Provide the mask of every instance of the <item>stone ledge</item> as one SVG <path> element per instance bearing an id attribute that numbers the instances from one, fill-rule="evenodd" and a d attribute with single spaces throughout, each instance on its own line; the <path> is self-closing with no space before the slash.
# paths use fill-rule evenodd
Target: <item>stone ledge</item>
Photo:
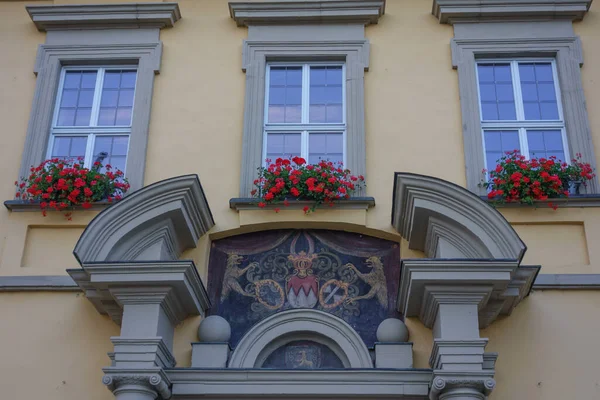
<path id="1" fill-rule="evenodd" d="M 433 0 L 432 13 L 441 23 L 448 24 L 471 22 L 486 22 L 537 21 L 559 19 L 581 21 L 591 6 L 592 0 L 470 0 Z"/>
<path id="2" fill-rule="evenodd" d="M 300 200 L 289 200 L 289 206 L 286 207 L 281 204 L 270 204 L 263 208 L 259 208 L 257 204 L 259 200 L 254 198 L 232 198 L 230 201 L 230 208 L 237 211 L 244 210 L 273 210 L 278 207 L 282 210 L 294 210 L 301 209 L 306 206 L 310 206 L 315 202 Z M 349 199 L 338 200 L 332 208 L 323 204 L 316 209 L 349 209 L 358 209 L 367 210 L 370 208 L 375 206 L 375 199 L 372 197 L 353 197 Z"/>
<path id="3" fill-rule="evenodd" d="M 132 4 L 99 4 L 77 5 L 58 5 L 26 6 L 27 11 L 39 31 L 44 31 L 60 29 L 124 28 L 158 28 L 171 27 L 182 17 L 177 3 L 134 3 Z"/>
<path id="4" fill-rule="evenodd" d="M 548 208 L 548 201 L 558 205 L 559 208 L 569 207 L 572 208 L 595 207 L 600 207 L 600 194 L 590 194 L 588 195 L 575 195 L 568 198 L 560 198 L 550 199 L 546 201 L 535 201 L 533 205 L 518 203 L 494 203 L 494 201 L 487 198 L 487 196 L 481 196 L 481 199 L 496 208 Z"/>
<path id="5" fill-rule="evenodd" d="M 534 290 L 583 290 L 600 290 L 600 274 L 539 274 L 536 279 L 533 286 Z"/>
<path id="6" fill-rule="evenodd" d="M 80 287 L 75 283 L 71 277 L 59 275 L 52 275 L 48 276 L 6 276 L 0 277 L 0 292 L 5 291 L 81 291 Z"/>
<path id="7" fill-rule="evenodd" d="M 19 200 L 8 200 L 3 202 L 7 209 L 14 212 L 41 212 L 40 202 L 30 202 Z M 116 203 L 116 202 L 101 201 L 92 203 L 92 207 L 88 209 L 84 209 L 80 206 L 77 206 L 71 209 L 77 211 L 101 211 L 107 208 Z M 48 208 L 47 212 L 55 212 L 57 211 Z M 65 211 L 70 211 L 68 207 Z"/>
<path id="8" fill-rule="evenodd" d="M 238 26 L 261 25 L 275 25 L 309 23 L 359 23 L 364 25 L 377 24 L 379 19 L 385 12 L 385 0 L 305 0 L 301 1 L 278 1 L 256 2 L 229 2 L 230 15 L 236 22 Z"/>

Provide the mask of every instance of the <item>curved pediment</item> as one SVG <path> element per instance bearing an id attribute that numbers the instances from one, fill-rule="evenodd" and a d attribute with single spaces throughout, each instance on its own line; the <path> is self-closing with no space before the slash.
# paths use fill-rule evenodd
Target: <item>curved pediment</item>
<path id="1" fill-rule="evenodd" d="M 86 228 L 75 247 L 74 253 L 80 263 L 111 261 L 166 261 L 177 260 L 184 250 L 195 247 L 200 237 L 214 225 L 214 221 L 197 175 L 185 175 L 158 182 L 143 188 L 129 195 L 94 218 Z"/>
<path id="2" fill-rule="evenodd" d="M 522 260 L 526 247 L 512 227 L 500 213 L 478 197 L 464 188 L 444 180 L 428 176 L 396 172 L 395 177 L 392 216 L 392 225 L 409 243 L 409 248 L 423 251 L 428 258 L 502 259 Z"/>

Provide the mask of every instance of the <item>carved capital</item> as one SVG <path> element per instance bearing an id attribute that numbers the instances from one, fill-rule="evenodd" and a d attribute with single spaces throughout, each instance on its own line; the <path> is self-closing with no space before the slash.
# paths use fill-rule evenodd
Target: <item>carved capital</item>
<path id="1" fill-rule="evenodd" d="M 105 374 L 102 379 L 102 383 L 108 387 L 116 396 L 119 392 L 134 391 L 144 391 L 154 395 L 155 397 L 159 396 L 164 400 L 171 398 L 172 393 L 170 389 L 171 384 L 167 377 L 161 369 L 151 370 L 118 370 L 111 368 L 105 369 Z"/>
<path id="2" fill-rule="evenodd" d="M 430 394 L 429 396 L 430 400 L 443 400 L 446 398 L 452 398 L 460 394 L 462 399 L 474 399 L 472 400 L 484 399 L 490 394 L 495 387 L 496 383 L 494 379 L 488 374 L 475 373 L 471 376 L 466 375 L 462 376 L 435 376 L 439 373 L 436 371 L 432 380 Z"/>

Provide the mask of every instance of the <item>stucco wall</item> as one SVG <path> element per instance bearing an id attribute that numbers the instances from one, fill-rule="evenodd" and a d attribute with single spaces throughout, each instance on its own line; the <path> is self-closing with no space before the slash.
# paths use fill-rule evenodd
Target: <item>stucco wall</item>
<path id="1" fill-rule="evenodd" d="M 438 24 L 431 14 L 431 0 L 387 0 L 386 13 L 378 25 L 366 28 L 366 36 L 371 40 L 371 66 L 365 77 L 368 194 L 376 198 L 377 206 L 366 214 L 322 210 L 309 217 L 300 212 L 270 213 L 254 211 L 241 215 L 229 208 L 228 200 L 238 195 L 241 152 L 245 75 L 241 70 L 242 41 L 248 32 L 230 20 L 225 0 L 180 0 L 183 19 L 160 33 L 164 46 L 161 74 L 156 77 L 150 126 L 145 184 L 191 172 L 199 175 L 217 225 L 187 256 L 193 258 L 205 278 L 210 239 L 248 230 L 281 226 L 334 227 L 399 239 L 390 226 L 393 171 L 407 171 L 433 175 L 465 186 L 463 149 L 457 73 L 451 67 L 449 42 L 453 35 L 452 27 Z M 22 399 L 42 397 L 50 399 L 111 398 L 110 393 L 100 384 L 101 368 L 109 363 L 105 353 L 112 348 L 108 337 L 119 334 L 116 325 L 98 314 L 82 295 L 61 293 L 1 293 L 0 298 L 0 340 L 8 345 L 0 363 L 0 387 L 9 387 L 7 398 Z M 574 392 L 591 399 L 598 395 L 599 376 L 584 375 L 583 370 L 593 371 L 594 339 L 591 333 L 599 329 L 591 316 L 600 308 L 599 294 L 592 292 L 536 292 L 515 310 L 514 315 L 495 324 L 481 335 L 490 337 L 489 350 L 501 352 L 498 364 L 498 388 L 493 398 L 559 399 Z M 3 142 L 0 148 L 0 200 L 13 198 L 36 79 L 32 71 L 38 44 L 44 43 L 44 34 L 36 30 L 24 8 L 26 2 L 0 0 L 0 119 L 3 129 Z M 543 265 L 542 273 L 600 273 L 600 249 L 593 245 L 600 242 L 600 209 L 518 209 L 501 209 L 508 220 L 513 222 L 529 248 L 524 262 Z M 77 236 L 96 212 L 77 212 L 71 222 L 54 213 L 45 218 L 38 213 L 13 213 L 0 209 L 0 275 L 63 274 L 65 268 L 77 266 L 71 253 Z M 576 33 L 581 36 L 585 60 L 582 73 L 596 155 L 600 157 L 600 78 L 600 11 L 594 6 L 583 22 L 574 24 Z M 175 354 L 180 366 L 190 365 L 190 342 L 195 340 L 199 318 L 191 318 L 176 330 Z M 426 367 L 431 347 L 431 332 L 411 318 L 408 322 L 415 348 L 415 367 Z M 401 241 L 402 258 L 422 257 Z M 104 0 L 56 0 L 54 4 L 108 2 Z M 31 376 L 40 376 L 35 385 L 28 383 Z M 53 4 L 36 0 L 35 4 Z"/>

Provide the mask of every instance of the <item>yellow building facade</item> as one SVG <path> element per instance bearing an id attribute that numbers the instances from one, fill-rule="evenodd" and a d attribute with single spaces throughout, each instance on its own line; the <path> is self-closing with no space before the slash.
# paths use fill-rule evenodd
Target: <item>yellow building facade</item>
<path id="1" fill-rule="evenodd" d="M 600 375 L 595 365 L 600 352 L 594 342 L 600 308 L 600 196 L 597 181 L 553 210 L 544 203 L 491 207 L 477 185 L 486 155 L 482 147 L 482 127 L 475 71 L 479 59 L 495 65 L 543 62 L 553 66 L 561 122 L 544 129 L 562 131 L 566 157 L 580 152 L 593 166 L 600 164 L 600 40 L 600 16 L 589 0 L 480 1 L 477 6 L 467 0 L 264 1 L 180 0 L 176 3 L 155 2 L 63 0 L 22 2 L 0 0 L 0 116 L 5 132 L 0 158 L 4 178 L 0 186 L 7 207 L 0 214 L 0 335 L 3 345 L 0 384 L 7 399 L 172 399 L 265 397 L 314 398 L 346 397 L 424 399 L 525 399 L 600 398 Z M 328 314 L 300 315 L 304 307 L 273 314 L 248 325 L 240 342 L 222 347 L 196 344 L 203 317 L 218 314 L 209 301 L 215 248 L 232 237 L 277 231 L 345 232 L 394 243 L 401 267 L 392 297 L 409 338 L 382 340 L 356 348 L 356 319 L 327 334 Z M 344 133 L 342 156 L 353 172 L 365 174 L 367 186 L 360 198 L 305 214 L 301 207 L 260 209 L 248 197 L 257 161 L 265 156 L 269 113 L 265 114 L 265 68 L 295 68 L 299 65 L 333 67 L 343 70 L 343 123 L 329 127 Z M 138 71 L 132 122 L 120 131 L 73 130 L 82 135 L 129 135 L 126 172 L 133 189 L 121 203 L 74 210 L 70 221 L 57 211 L 43 217 L 38 206 L 15 201 L 14 180 L 52 154 L 52 140 L 69 133 L 57 123 L 56 99 L 68 72 L 103 69 L 105 83 L 111 70 Z M 310 371 L 271 370 L 243 357 L 242 346 L 248 354 L 276 324 L 301 324 L 282 333 L 282 337 L 297 329 L 334 339 L 331 347 L 345 366 L 341 371 L 325 369 L 321 377 Z M 136 281 L 140 263 L 175 295 L 167 326 L 149 314 L 163 314 L 170 295 L 158 296 L 154 279 Z M 125 338 L 160 338 L 133 351 Z M 131 279 L 140 288 L 154 288 L 128 303 Z M 132 304 L 160 307 L 136 316 Z M 224 366 L 200 360 L 224 357 Z M 410 356 L 395 342 L 411 343 Z M 291 320 L 270 320 L 298 312 Z M 529 129 L 510 125 L 490 129 Z M 290 132 L 276 125 L 274 135 Z"/>

